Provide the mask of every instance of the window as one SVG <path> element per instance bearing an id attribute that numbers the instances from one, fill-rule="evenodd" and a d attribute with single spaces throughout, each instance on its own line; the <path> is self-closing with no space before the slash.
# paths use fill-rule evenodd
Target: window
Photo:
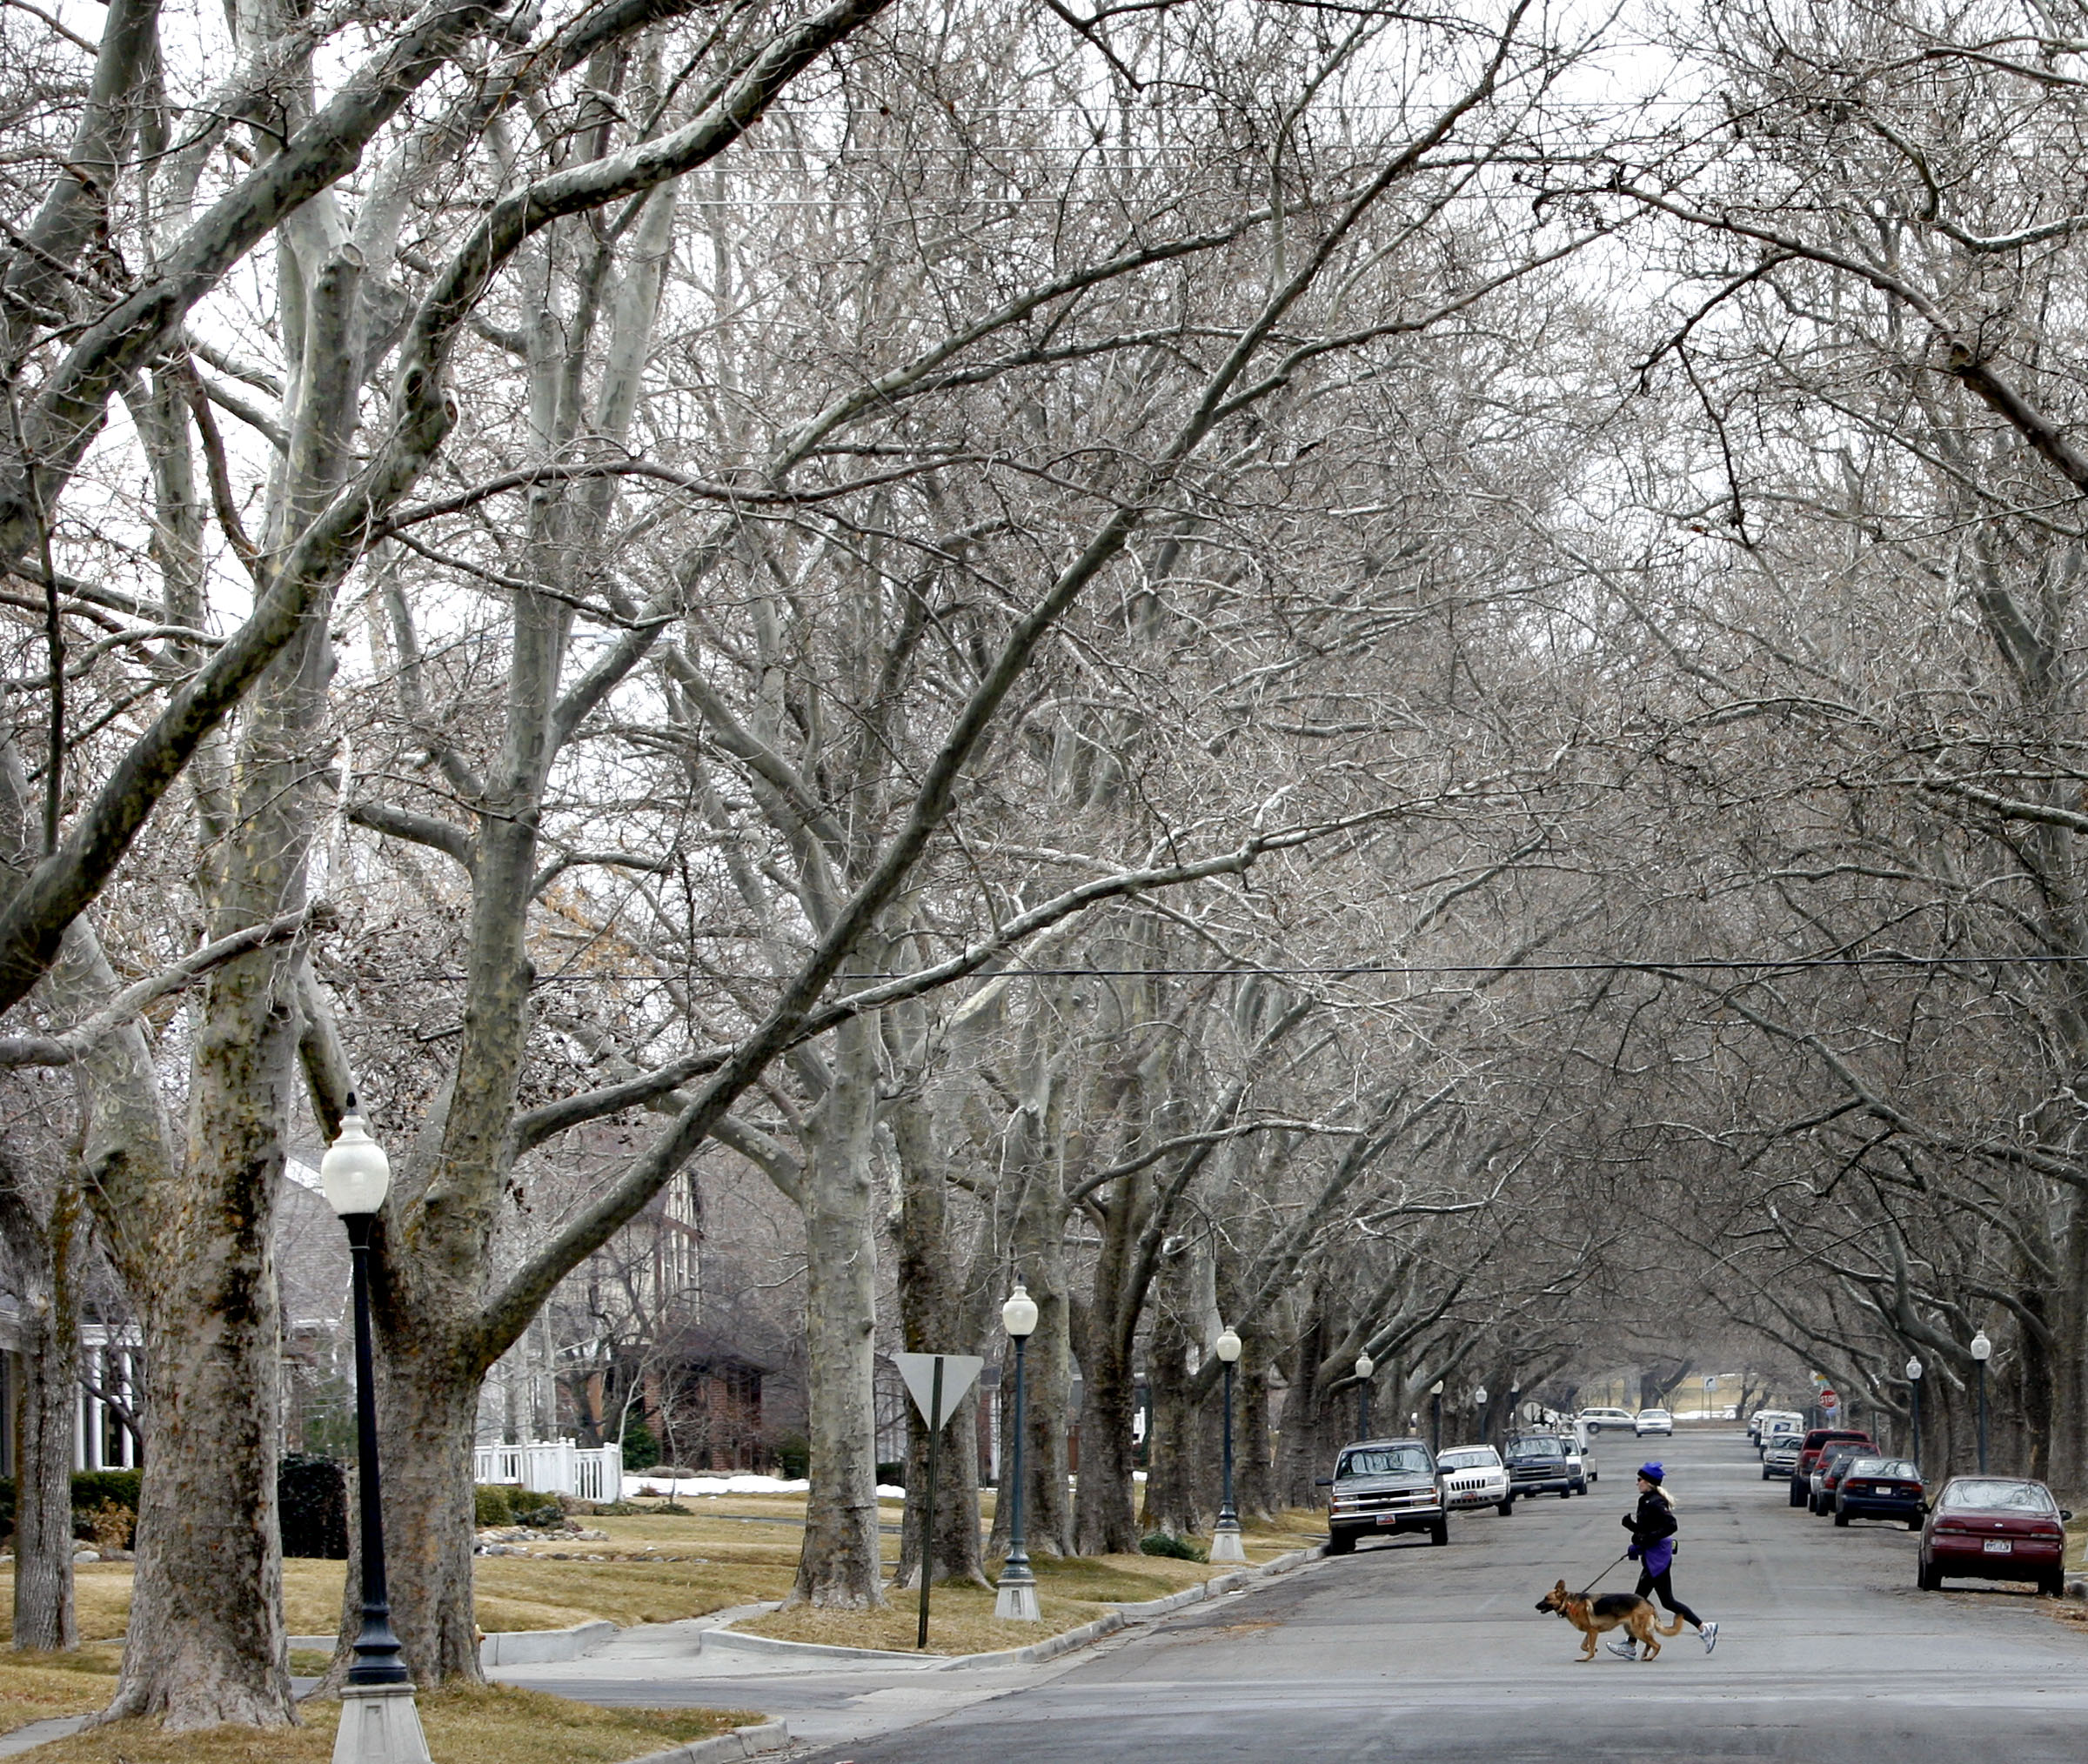
<path id="1" fill-rule="evenodd" d="M 1342 1460 L 1336 1478 L 1407 1474 L 1427 1475 L 1432 1473 L 1429 1454 L 1425 1447 L 1415 1445 L 1373 1448 L 1351 1452 Z"/>
<path id="2" fill-rule="evenodd" d="M 1965 1479 L 1952 1483 L 1944 1490 L 1941 1504 L 1947 1508 L 2032 1513 L 2041 1514 L 2054 1514 L 2058 1509 L 2048 1491 L 2038 1483 L 1993 1479 Z"/>
<path id="3" fill-rule="evenodd" d="M 1440 1467 L 1446 1472 L 1498 1467 L 1502 1460 L 1492 1447 L 1473 1447 L 1445 1453 L 1439 1460 Z"/>

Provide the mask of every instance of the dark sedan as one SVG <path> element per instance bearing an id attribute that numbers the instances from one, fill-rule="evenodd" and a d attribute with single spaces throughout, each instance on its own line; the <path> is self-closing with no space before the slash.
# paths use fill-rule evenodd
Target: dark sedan
<path id="1" fill-rule="evenodd" d="M 1846 1527 L 1855 1518 L 1898 1520 L 1917 1532 L 1923 1527 L 1924 1488 L 1917 1467 L 1911 1461 L 1870 1455 L 1857 1455 L 1850 1460 L 1839 1485 L 1833 1508 L 1835 1525 Z"/>
<path id="2" fill-rule="evenodd" d="M 2057 1596 L 2064 1591 L 2065 1521 L 2071 1513 L 2059 1508 L 2045 1484 L 2032 1480 L 1972 1475 L 1951 1479 L 1937 1499 L 1922 1536 L 1917 1580 L 1922 1590 L 1939 1590 L 1947 1577 L 2033 1581 L 2040 1592 Z"/>

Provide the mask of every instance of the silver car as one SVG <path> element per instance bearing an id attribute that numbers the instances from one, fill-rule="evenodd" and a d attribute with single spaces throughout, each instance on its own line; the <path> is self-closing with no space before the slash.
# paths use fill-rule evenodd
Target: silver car
<path id="1" fill-rule="evenodd" d="M 1797 1433 L 1770 1434 L 1766 1440 L 1762 1456 L 1762 1480 L 1787 1480 L 1792 1476 L 1804 1448 L 1804 1434 Z"/>

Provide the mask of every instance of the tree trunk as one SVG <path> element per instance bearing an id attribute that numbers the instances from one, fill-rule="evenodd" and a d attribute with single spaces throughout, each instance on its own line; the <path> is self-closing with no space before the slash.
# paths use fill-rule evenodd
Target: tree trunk
<path id="1" fill-rule="evenodd" d="M 1270 1453 L 1268 1370 L 1264 1343 L 1250 1337 L 1245 1344 L 1235 1388 L 1235 1493 L 1237 1508 L 1241 1519 L 1273 1522 L 1282 1504 L 1276 1495 L 1275 1469 Z"/>
<path id="2" fill-rule="evenodd" d="M 1194 1395 L 1195 1377 L 1188 1369 L 1189 1335 L 1171 1311 L 1163 1310 L 1156 1318 L 1148 1347 L 1148 1381 L 1151 1395 L 1148 1472 L 1142 1520 L 1145 1530 L 1181 1536 L 1204 1530 L 1208 1514 L 1199 1498 L 1196 1458 L 1200 1432 Z"/>
<path id="3" fill-rule="evenodd" d="M 820 1102 L 806 1180 L 807 1397 L 810 1463 L 806 1534 L 795 1583 L 787 1602 L 836 1609 L 867 1609 L 884 1607 L 876 1500 L 873 1388 L 876 1249 L 872 1156 L 874 1098 L 866 1026 L 858 1019 L 835 1035 L 837 1079 Z"/>
<path id="4" fill-rule="evenodd" d="M 28 1217 L 29 1233 L 8 1232 L 19 1286 L 21 1383 L 15 1413 L 17 1440 L 13 1646 L 18 1651 L 69 1651 L 79 1644 L 74 1596 L 71 1468 L 75 1420 L 78 1408 L 79 1273 L 86 1232 L 78 1188 L 62 1181 L 51 1200 L 47 1226 Z M 12 1242 L 18 1235 L 31 1235 L 36 1241 Z"/>
<path id="5" fill-rule="evenodd" d="M 1095 1330 L 1084 1365 L 1085 1380 L 1081 1422 L 1081 1464 L 1077 1487 L 1075 1547 L 1081 1555 L 1138 1553 L 1140 1538 L 1135 1498 L 1133 1429 L 1136 1394 L 1130 1361 L 1113 1326 Z"/>

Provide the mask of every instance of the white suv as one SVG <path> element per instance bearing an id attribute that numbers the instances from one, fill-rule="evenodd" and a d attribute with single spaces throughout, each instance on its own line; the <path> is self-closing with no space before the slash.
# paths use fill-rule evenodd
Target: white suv
<path id="1" fill-rule="evenodd" d="M 1634 1420 L 1635 1433 L 1641 1438 L 1650 1433 L 1663 1434 L 1671 1437 L 1673 1433 L 1673 1417 L 1670 1412 L 1662 1408 L 1641 1409 Z"/>
<path id="2" fill-rule="evenodd" d="M 1589 1407 L 1582 1410 L 1577 1418 L 1590 1436 L 1597 1435 L 1603 1428 L 1629 1429 L 1635 1426 L 1635 1418 L 1630 1412 L 1616 1407 Z"/>
<path id="3" fill-rule="evenodd" d="M 1504 1518 L 1513 1512 L 1513 1497 L 1509 1473 L 1497 1449 L 1490 1446 L 1464 1446 L 1446 1449 L 1438 1455 L 1437 1464 L 1445 1508 L 1452 1511 L 1492 1505 Z"/>

